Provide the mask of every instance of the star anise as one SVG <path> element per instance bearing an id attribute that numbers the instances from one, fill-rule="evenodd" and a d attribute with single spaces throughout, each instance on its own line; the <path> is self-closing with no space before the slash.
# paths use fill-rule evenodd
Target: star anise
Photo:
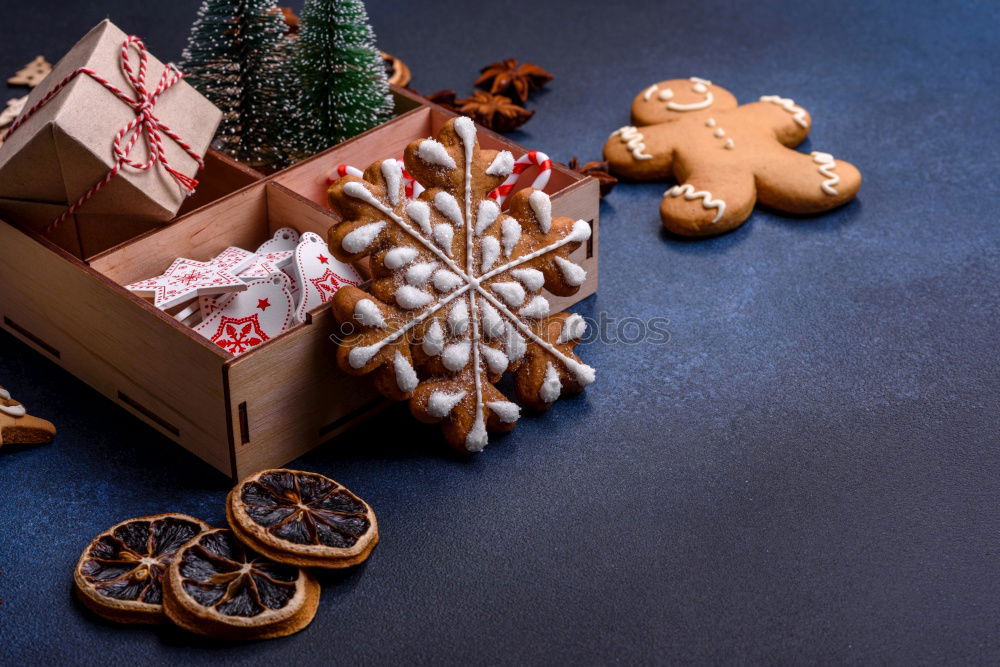
<path id="1" fill-rule="evenodd" d="M 455 103 L 460 113 L 471 118 L 483 126 L 499 132 L 509 132 L 519 127 L 528 121 L 535 113 L 516 104 L 508 97 L 494 94 L 483 91 L 475 91 L 473 96 L 455 101 Z"/>
<path id="2" fill-rule="evenodd" d="M 541 89 L 546 84 L 553 79 L 553 75 L 538 66 L 528 63 L 519 63 L 513 58 L 490 64 L 482 69 L 480 77 L 475 81 L 474 85 L 489 90 L 492 94 L 505 93 L 523 103 L 527 100 L 531 92 Z"/>
<path id="3" fill-rule="evenodd" d="M 449 89 L 444 89 L 427 96 L 427 100 L 453 111 L 458 112 L 458 109 L 456 105 L 456 91 Z"/>
<path id="4" fill-rule="evenodd" d="M 608 168 L 608 163 L 605 161 L 594 161 L 588 162 L 580 166 L 575 155 L 567 165 L 569 169 L 573 170 L 582 175 L 587 176 L 592 176 L 598 180 L 599 186 L 600 198 L 607 196 L 618 182 L 618 179 L 609 173 Z"/>

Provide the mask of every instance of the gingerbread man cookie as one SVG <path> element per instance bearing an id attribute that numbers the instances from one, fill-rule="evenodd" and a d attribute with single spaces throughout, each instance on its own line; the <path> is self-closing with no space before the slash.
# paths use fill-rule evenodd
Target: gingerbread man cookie
<path id="1" fill-rule="evenodd" d="M 631 110 L 633 126 L 624 126 L 611 134 L 603 150 L 613 173 L 637 180 L 677 179 L 678 184 L 666 190 L 660 211 L 664 227 L 677 234 L 687 236 L 711 236 L 734 229 L 748 218 L 756 201 L 783 212 L 805 214 L 830 210 L 854 198 L 861 184 L 861 174 L 853 165 L 816 150 L 809 155 L 791 150 L 805 139 L 811 126 L 810 114 L 792 100 L 773 95 L 762 96 L 757 102 L 740 105 L 731 93 L 703 78 L 666 80 L 649 86 L 635 97 Z"/>
<path id="2" fill-rule="evenodd" d="M 0 385 L 0 447 L 9 444 L 44 444 L 52 441 L 56 432 L 54 425 L 48 421 L 28 415 L 23 405 L 12 399 L 9 393 Z"/>

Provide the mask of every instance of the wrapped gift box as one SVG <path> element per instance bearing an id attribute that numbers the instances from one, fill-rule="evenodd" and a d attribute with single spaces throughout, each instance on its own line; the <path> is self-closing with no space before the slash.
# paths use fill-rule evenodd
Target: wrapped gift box
<path id="1" fill-rule="evenodd" d="M 0 147 L 0 215 L 42 234 L 68 207 L 108 174 L 118 161 L 111 147 L 116 134 L 138 116 L 133 108 L 92 77 L 84 73 L 74 77 L 45 104 L 23 122 Z M 143 171 L 126 166 L 75 213 L 47 233 L 52 242 L 84 259 L 172 219 L 189 193 L 160 163 Z M 128 36 L 106 19 L 80 40 L 29 95 L 26 112 L 80 68 L 88 68 L 134 100 L 139 95 L 122 68 L 122 46 Z M 222 112 L 182 79 L 167 89 L 156 100 L 151 112 L 189 145 L 196 154 L 204 157 L 221 119 Z M 161 134 L 165 157 L 172 169 L 194 178 L 199 164 L 175 141 Z M 146 63 L 145 88 L 152 92 L 160 82 L 166 66 L 150 54 Z M 146 141 L 138 140 L 128 157 L 141 164 L 148 159 Z M 138 74 L 141 55 L 133 46 L 129 51 L 129 63 Z"/>
<path id="2" fill-rule="evenodd" d="M 410 141 L 435 135 L 444 122 L 455 115 L 405 90 L 394 87 L 399 117 L 288 169 L 256 181 L 186 215 L 82 262 L 45 239 L 0 223 L 0 325 L 119 404 L 140 419 L 235 479 L 264 468 L 282 465 L 380 410 L 385 404 L 366 379 L 342 374 L 335 362 L 335 320 L 327 303 L 311 311 L 305 322 L 236 358 L 123 288 L 126 284 L 161 272 L 177 256 L 206 261 L 231 245 L 252 249 L 284 226 L 325 236 L 337 218 L 326 205 L 327 179 L 340 163 L 363 167 L 378 159 L 400 155 Z M 554 215 L 586 220 L 593 226 L 592 238 L 571 257 L 588 271 L 588 280 L 572 298 L 547 295 L 554 310 L 565 309 L 596 291 L 598 272 L 598 182 L 555 164 L 548 187 Z M 523 155 L 528 149 L 479 127 L 480 145 Z M 208 168 L 203 188 L 222 193 L 232 174 L 220 165 L 221 187 Z M 527 171 L 517 187 L 530 184 L 533 175 Z"/>

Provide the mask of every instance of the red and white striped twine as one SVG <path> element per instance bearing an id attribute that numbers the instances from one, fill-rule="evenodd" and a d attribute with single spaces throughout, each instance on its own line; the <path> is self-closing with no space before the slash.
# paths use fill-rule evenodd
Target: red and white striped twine
<path id="1" fill-rule="evenodd" d="M 89 68 L 79 68 L 65 78 L 15 121 L 7 133 L 8 138 L 35 113 L 43 107 L 79 75 L 86 74 L 134 110 L 136 116 L 117 132 L 113 140 L 112 149 L 117 162 L 106 175 L 94 185 L 46 228 L 45 233 L 50 233 L 107 185 L 125 165 L 141 171 L 149 169 L 158 163 L 190 194 L 198 184 L 197 180 L 176 170 L 169 165 L 162 142 L 161 133 L 170 138 L 188 154 L 198 165 L 199 169 L 204 167 L 203 159 L 184 141 L 156 117 L 153 111 L 160 95 L 183 78 L 184 74 L 171 64 L 166 67 L 157 86 L 151 92 L 146 89 L 145 82 L 148 53 L 141 38 L 130 36 L 123 42 L 121 56 L 121 68 L 136 95 L 134 99 Z M 141 136 L 144 140 L 148 154 L 147 162 L 139 163 L 128 157 Z M 138 73 L 134 72 L 130 62 L 130 48 L 134 48 L 139 56 Z"/>

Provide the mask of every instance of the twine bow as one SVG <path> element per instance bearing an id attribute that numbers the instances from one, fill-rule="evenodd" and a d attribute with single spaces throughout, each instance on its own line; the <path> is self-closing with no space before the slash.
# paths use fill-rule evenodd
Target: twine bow
<path id="1" fill-rule="evenodd" d="M 131 35 L 123 42 L 121 54 L 121 68 L 135 94 L 133 98 L 89 68 L 79 68 L 65 78 L 15 121 L 7 133 L 8 138 L 35 113 L 43 107 L 80 74 L 86 74 L 130 107 L 136 116 L 117 132 L 112 143 L 112 154 L 117 159 L 112 169 L 46 228 L 45 233 L 50 233 L 107 185 L 122 168 L 126 166 L 144 172 L 159 163 L 190 195 L 199 182 L 171 167 L 166 156 L 161 135 L 166 135 L 187 153 L 197 164 L 199 169 L 204 167 L 203 158 L 155 115 L 154 110 L 159 97 L 172 86 L 183 79 L 184 74 L 171 64 L 166 66 L 156 87 L 151 91 L 146 89 L 146 74 L 148 53 L 141 39 Z M 148 159 L 140 163 L 129 157 L 141 137 L 146 147 Z M 132 67 L 132 49 L 138 54 L 139 60 L 137 71 Z"/>

